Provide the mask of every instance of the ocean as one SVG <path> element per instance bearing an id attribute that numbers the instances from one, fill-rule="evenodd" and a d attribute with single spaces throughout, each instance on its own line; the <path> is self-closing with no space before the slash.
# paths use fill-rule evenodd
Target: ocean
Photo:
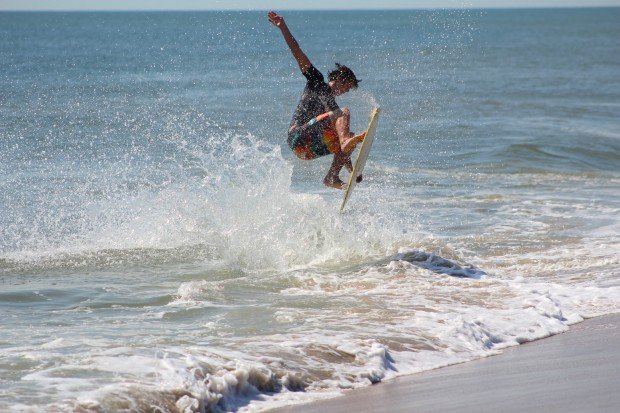
<path id="1" fill-rule="evenodd" d="M 265 12 L 3 12 L 0 20 L 0 412 L 254 412 L 325 398 L 392 378 L 497 354 L 504 348 L 556 334 L 591 316 L 620 312 L 620 8 L 577 9 L 354 11 L 291 11 L 282 13 L 305 53 L 324 75 L 338 62 L 351 67 L 362 80 L 358 89 L 337 99 L 351 110 L 353 131 L 364 129 L 372 106 L 382 107 L 375 143 L 363 176 L 343 214 L 338 213 L 343 193 L 321 185 L 331 159 L 300 161 L 286 145 L 286 132 L 305 82 L 279 31 L 268 23 Z"/>

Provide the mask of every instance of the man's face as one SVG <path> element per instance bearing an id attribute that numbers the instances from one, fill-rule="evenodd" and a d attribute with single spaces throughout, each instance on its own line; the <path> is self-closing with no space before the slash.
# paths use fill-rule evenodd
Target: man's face
<path id="1" fill-rule="evenodd" d="M 339 96 L 349 91 L 354 88 L 354 84 L 353 81 L 348 81 L 344 82 L 339 80 L 335 80 L 332 88 L 336 96 Z"/>

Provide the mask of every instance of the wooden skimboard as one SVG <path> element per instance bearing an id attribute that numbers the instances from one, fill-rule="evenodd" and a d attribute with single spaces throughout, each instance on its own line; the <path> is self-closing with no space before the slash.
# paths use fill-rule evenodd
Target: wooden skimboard
<path id="1" fill-rule="evenodd" d="M 340 208 L 340 212 L 343 212 L 345 206 L 353 190 L 357 183 L 357 177 L 361 175 L 369 155 L 374 139 L 378 118 L 380 111 L 380 107 L 375 107 L 371 112 L 368 126 L 366 130 L 366 135 L 361 145 L 353 166 L 353 170 L 350 175 L 343 199 Z"/>

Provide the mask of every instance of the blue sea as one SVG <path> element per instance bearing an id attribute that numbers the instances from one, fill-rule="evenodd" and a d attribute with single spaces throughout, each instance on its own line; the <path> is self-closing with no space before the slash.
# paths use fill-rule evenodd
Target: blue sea
<path id="1" fill-rule="evenodd" d="M 307 56 L 324 75 L 338 62 L 350 66 L 362 80 L 359 89 L 337 99 L 351 110 L 353 131 L 361 132 L 374 105 L 383 110 L 362 184 L 357 186 L 343 214 L 338 213 L 343 193 L 321 185 L 331 159 L 298 160 L 286 145 L 286 132 L 305 82 L 279 31 L 268 22 L 265 12 L 3 12 L 0 22 L 0 412 L 255 412 L 321 399 L 392 378 L 497 354 L 504 348 L 556 334 L 591 316 L 620 312 L 620 8 L 518 10 L 294 11 L 282 13 Z"/>

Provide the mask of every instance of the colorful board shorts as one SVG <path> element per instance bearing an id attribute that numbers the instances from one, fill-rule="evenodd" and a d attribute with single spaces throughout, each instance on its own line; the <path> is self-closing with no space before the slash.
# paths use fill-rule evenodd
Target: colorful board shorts
<path id="1" fill-rule="evenodd" d="M 333 113 L 331 112 L 326 112 L 312 119 L 303 126 L 292 128 L 289 132 L 287 141 L 290 148 L 296 155 L 299 159 L 309 160 L 335 153 L 340 152 L 340 145 L 338 136 L 328 119 Z"/>

